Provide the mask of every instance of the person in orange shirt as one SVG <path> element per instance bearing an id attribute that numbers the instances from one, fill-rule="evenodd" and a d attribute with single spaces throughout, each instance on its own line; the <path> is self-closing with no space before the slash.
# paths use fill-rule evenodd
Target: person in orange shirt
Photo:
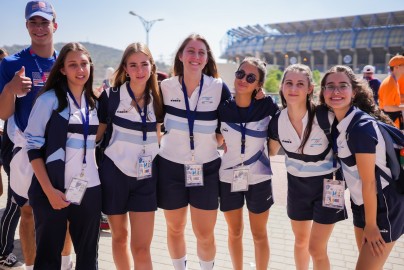
<path id="1" fill-rule="evenodd" d="M 389 62 L 390 70 L 391 74 L 386 78 L 383 81 L 379 89 L 379 106 L 394 122 L 397 127 L 404 130 L 404 127 L 402 111 L 404 107 L 400 106 L 401 102 L 400 93 L 400 86 L 398 82 L 399 80 L 404 78 L 404 55 L 395 55 Z"/>

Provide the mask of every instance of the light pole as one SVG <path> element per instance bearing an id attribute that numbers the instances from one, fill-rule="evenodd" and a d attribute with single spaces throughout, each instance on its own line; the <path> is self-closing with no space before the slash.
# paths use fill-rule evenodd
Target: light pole
<path id="1" fill-rule="evenodd" d="M 161 18 L 159 19 L 151 20 L 149 21 L 145 19 L 141 16 L 137 14 L 132 11 L 129 11 L 129 14 L 138 17 L 140 19 L 145 29 L 146 33 L 146 43 L 149 48 L 149 32 L 154 23 L 158 21 L 162 21 L 165 20 Z"/>

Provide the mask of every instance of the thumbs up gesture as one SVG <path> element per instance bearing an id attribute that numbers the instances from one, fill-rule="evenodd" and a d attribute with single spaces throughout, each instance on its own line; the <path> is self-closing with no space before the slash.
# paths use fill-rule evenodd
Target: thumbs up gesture
<path id="1" fill-rule="evenodd" d="M 32 86 L 32 82 L 30 78 L 25 76 L 25 67 L 23 66 L 22 65 L 21 69 L 16 72 L 13 78 L 9 83 L 13 93 L 18 97 L 22 97 L 26 95 L 29 91 L 31 91 Z"/>

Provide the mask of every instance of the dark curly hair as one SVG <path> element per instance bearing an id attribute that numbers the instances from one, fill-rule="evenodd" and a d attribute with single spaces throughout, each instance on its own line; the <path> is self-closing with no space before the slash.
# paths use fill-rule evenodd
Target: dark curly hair
<path id="1" fill-rule="evenodd" d="M 352 86 L 353 91 L 355 94 L 352 101 L 352 105 L 357 107 L 361 110 L 367 113 L 373 117 L 379 120 L 388 124 L 393 125 L 393 123 L 389 117 L 380 110 L 374 101 L 373 93 L 367 81 L 355 75 L 353 71 L 350 67 L 342 65 L 337 65 L 332 67 L 326 72 L 321 81 L 321 89 L 319 99 L 320 104 L 326 105 L 324 97 L 324 89 L 329 75 L 335 73 L 344 73 L 349 79 Z"/>

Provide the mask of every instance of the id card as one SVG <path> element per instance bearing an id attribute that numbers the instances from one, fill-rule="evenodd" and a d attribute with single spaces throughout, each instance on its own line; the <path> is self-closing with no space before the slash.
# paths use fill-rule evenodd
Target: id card
<path id="1" fill-rule="evenodd" d="M 235 169 L 233 172 L 233 180 L 231 184 L 231 192 L 247 191 L 248 189 L 248 180 L 249 170 L 247 169 Z"/>
<path id="2" fill-rule="evenodd" d="M 88 184 L 87 180 L 85 178 L 81 177 L 78 176 L 73 178 L 68 189 L 67 189 L 65 193 L 67 201 L 74 204 L 79 205 L 80 205 Z"/>
<path id="3" fill-rule="evenodd" d="M 137 161 L 137 180 L 143 180 L 141 179 L 151 178 L 152 174 L 152 155 L 139 155 Z"/>
<path id="4" fill-rule="evenodd" d="M 338 209 L 344 209 L 345 200 L 344 198 L 345 186 L 345 182 L 341 180 L 324 179 L 323 186 L 323 201 L 322 203 L 323 207 L 333 208 Z"/>
<path id="5" fill-rule="evenodd" d="M 184 165 L 185 171 L 185 186 L 187 187 L 202 186 L 204 185 L 203 178 L 203 165 L 201 164 L 186 164 L 188 165 Z"/>

